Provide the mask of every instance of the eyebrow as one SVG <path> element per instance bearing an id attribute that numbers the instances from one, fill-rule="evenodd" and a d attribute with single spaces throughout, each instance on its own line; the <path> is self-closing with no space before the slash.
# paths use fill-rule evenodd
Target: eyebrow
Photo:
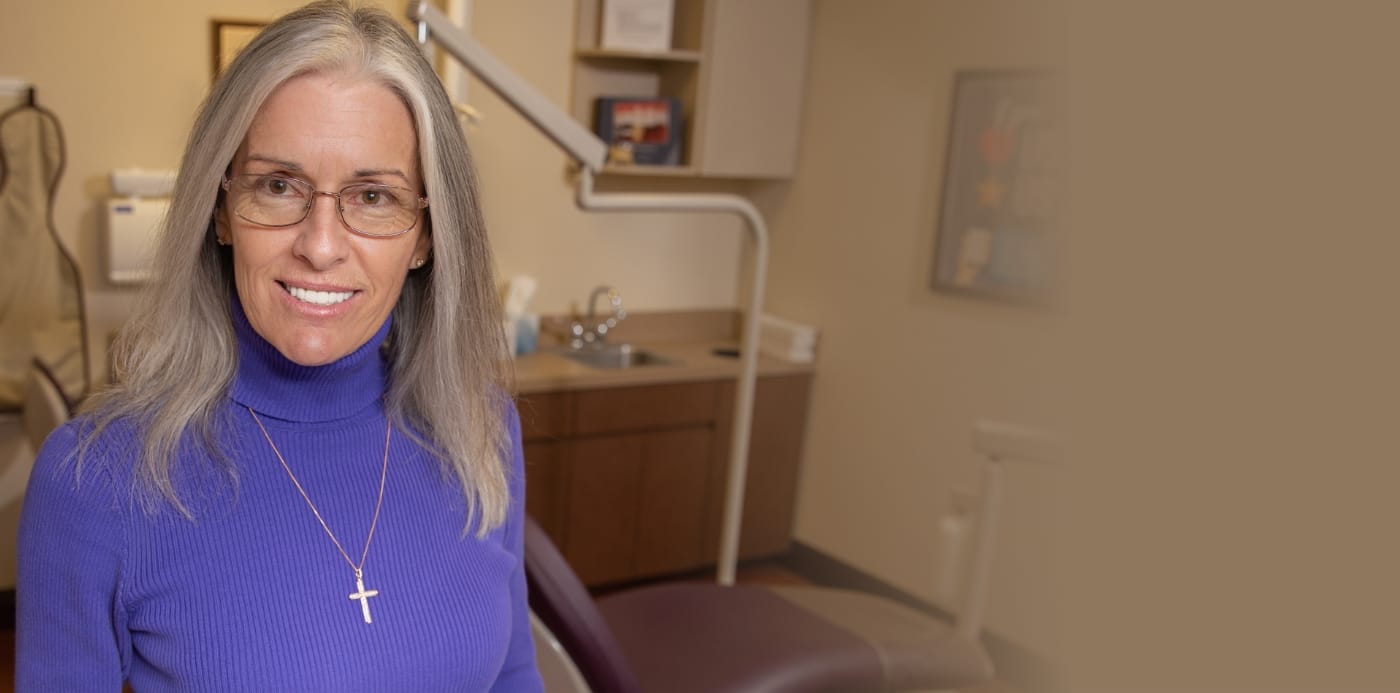
<path id="1" fill-rule="evenodd" d="M 406 183 L 412 183 L 411 179 L 402 171 L 394 168 L 381 168 L 379 169 L 358 169 L 353 172 L 353 177 L 362 178 L 380 176 L 395 176 L 400 178 Z M 304 168 L 299 164 L 290 161 L 257 154 L 251 154 L 246 157 L 246 161 L 256 161 L 273 164 L 279 167 L 292 172 L 304 172 Z"/>
<path id="2" fill-rule="evenodd" d="M 251 154 L 245 158 L 248 161 L 257 161 L 274 164 L 289 171 L 300 172 L 304 170 L 300 165 L 294 162 L 256 154 Z"/>
<path id="3" fill-rule="evenodd" d="M 406 183 L 412 182 L 405 173 L 397 169 L 358 169 L 352 174 L 357 177 L 394 176 L 401 178 Z"/>

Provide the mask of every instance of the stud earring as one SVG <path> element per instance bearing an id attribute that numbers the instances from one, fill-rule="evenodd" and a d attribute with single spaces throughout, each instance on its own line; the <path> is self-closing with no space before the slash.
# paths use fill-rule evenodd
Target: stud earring
<path id="1" fill-rule="evenodd" d="M 418 258 L 413 261 L 413 268 L 417 269 L 422 267 L 425 263 L 425 259 Z"/>

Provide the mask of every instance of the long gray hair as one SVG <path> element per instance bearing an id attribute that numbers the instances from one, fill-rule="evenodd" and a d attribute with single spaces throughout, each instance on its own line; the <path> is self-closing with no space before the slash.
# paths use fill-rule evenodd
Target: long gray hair
<path id="1" fill-rule="evenodd" d="M 234 288 L 230 257 L 217 245 L 212 219 L 219 197 L 221 178 L 265 99 L 288 78 L 314 72 L 347 71 L 379 81 L 399 95 L 413 114 L 422 176 L 430 203 L 424 229 L 433 236 L 430 264 L 409 274 L 395 309 L 388 345 L 390 387 L 386 399 L 388 414 L 398 428 L 435 452 L 460 485 L 480 535 L 503 522 L 508 504 L 508 431 L 503 417 L 510 384 L 490 254 L 470 155 L 452 106 L 432 68 L 404 29 L 383 10 L 326 1 L 312 3 L 277 20 L 245 47 L 214 85 L 198 114 L 185 151 L 155 255 L 156 276 L 116 344 L 117 384 L 92 399 L 93 435 L 118 419 L 134 422 L 140 446 L 134 483 L 148 510 L 165 501 L 189 518 L 193 515 L 172 480 L 172 461 L 182 438 L 198 439 L 235 482 L 234 469 L 214 445 L 219 415 L 238 363 L 229 305 Z"/>

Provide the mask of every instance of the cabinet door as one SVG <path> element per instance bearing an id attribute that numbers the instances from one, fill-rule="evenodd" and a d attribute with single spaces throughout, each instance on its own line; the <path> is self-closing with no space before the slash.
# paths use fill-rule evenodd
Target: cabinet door
<path id="1" fill-rule="evenodd" d="M 634 578 L 672 573 L 698 568 L 713 559 L 703 552 L 712 450 L 713 432 L 708 426 L 606 436 L 572 441 L 568 444 L 569 479 L 564 554 L 585 584 L 595 586 Z"/>
<path id="2" fill-rule="evenodd" d="M 744 559 L 778 554 L 790 549 L 808 404 L 810 400 L 811 378 L 809 374 L 759 377 L 756 387 L 740 535 L 739 558 Z M 721 407 L 716 423 L 716 437 L 705 550 L 712 557 L 717 557 L 728 478 L 728 464 L 735 390 L 733 383 L 726 383 L 720 392 Z"/>
<path id="3" fill-rule="evenodd" d="M 710 427 L 695 427 L 646 434 L 643 440 L 644 463 L 642 472 L 635 571 L 645 576 L 672 573 L 698 568 L 714 559 L 703 554 L 713 435 Z"/>
<path id="4" fill-rule="evenodd" d="M 705 5 L 705 41 L 693 152 L 704 176 L 763 177 L 791 177 L 795 171 L 801 122 L 810 24 L 810 0 L 708 0 Z"/>
<path id="5" fill-rule="evenodd" d="M 579 577 L 587 586 L 599 585 L 633 577 L 637 526 L 637 505 L 641 496 L 641 489 L 644 435 L 615 435 L 569 441 L 566 445 L 565 463 L 569 466 L 564 555 Z"/>
<path id="6" fill-rule="evenodd" d="M 556 546 L 563 547 L 566 539 L 565 528 L 567 506 L 568 468 L 563 462 L 561 451 L 562 443 L 541 441 L 523 443 L 526 483 L 526 512 L 544 529 Z"/>
<path id="7" fill-rule="evenodd" d="M 651 429 L 684 427 L 711 424 L 714 420 L 720 381 L 654 385 L 573 392 L 572 420 L 573 431 L 576 435 L 635 432 Z"/>
<path id="8" fill-rule="evenodd" d="M 522 438 L 526 441 L 543 440 L 558 440 L 566 436 L 570 428 L 569 415 L 569 393 L 538 393 L 537 394 L 521 395 L 517 398 L 517 408 L 521 423 Z"/>

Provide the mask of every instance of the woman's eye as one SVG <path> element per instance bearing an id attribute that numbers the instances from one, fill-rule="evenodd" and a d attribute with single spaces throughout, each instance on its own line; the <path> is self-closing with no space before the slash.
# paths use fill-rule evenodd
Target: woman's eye
<path id="1" fill-rule="evenodd" d="M 258 187 L 263 192 L 277 196 L 287 195 L 293 191 L 293 187 L 289 181 L 285 179 L 276 177 L 268 177 L 263 179 Z"/>
<path id="2" fill-rule="evenodd" d="M 367 187 L 359 191 L 355 196 L 355 203 L 362 206 L 394 206 L 399 203 L 395 194 L 392 190 L 382 187 Z"/>

